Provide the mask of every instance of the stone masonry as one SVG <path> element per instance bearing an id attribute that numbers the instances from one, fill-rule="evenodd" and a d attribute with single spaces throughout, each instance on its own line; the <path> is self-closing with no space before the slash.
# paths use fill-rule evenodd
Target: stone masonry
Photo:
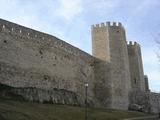
<path id="1" fill-rule="evenodd" d="M 148 86 L 148 80 L 147 76 L 144 76 L 140 45 L 137 43 L 127 43 L 126 39 L 125 30 L 121 23 L 109 22 L 95 25 L 92 26 L 92 52 L 93 56 L 53 36 L 22 26 L 0 19 L 0 78 L 1 90 L 5 86 L 11 86 L 11 91 L 15 94 L 22 96 L 23 99 L 31 101 L 35 100 L 40 102 L 47 101 L 53 103 L 80 105 L 84 105 L 85 93 L 85 85 L 86 81 L 89 85 L 88 90 L 88 104 L 97 107 L 111 108 L 118 109 L 123 109 L 127 110 L 130 104 L 138 104 L 146 106 L 148 112 L 158 112 L 159 108 L 155 108 L 160 99 L 159 94 L 151 93 Z M 146 97 L 148 98 L 146 102 L 136 102 L 142 100 L 143 101 Z M 0 94 L 8 93 L 9 92 L 4 90 Z M 145 97 L 140 97 L 140 93 Z"/>
<path id="2" fill-rule="evenodd" d="M 105 78 L 107 73 L 101 74 L 101 76 L 104 76 L 105 75 L 104 79 L 110 88 L 111 100 L 112 101 L 110 105 L 111 108 L 126 109 L 128 108 L 129 101 L 128 100 L 128 95 L 131 89 L 130 86 L 130 81 L 129 62 L 128 58 L 127 45 L 125 36 L 125 32 L 123 26 L 119 23 L 117 26 L 114 22 L 112 26 L 109 22 L 106 25 L 102 23 L 101 25 L 92 26 L 92 37 L 93 49 L 92 47 L 93 52 L 93 56 L 94 56 L 104 61 L 104 62 L 108 62 L 110 65 L 110 76 L 109 78 Z M 98 71 L 95 75 L 99 74 L 99 72 Z M 103 65 L 100 67 L 104 67 Z"/>
<path id="3" fill-rule="evenodd" d="M 133 89 L 139 89 L 141 91 L 145 91 L 146 88 L 147 90 L 147 86 L 145 86 L 145 83 L 144 83 L 146 79 L 144 77 L 143 67 L 141 53 L 140 46 L 139 44 L 135 42 L 133 43 L 130 41 L 128 45 L 128 53 L 130 66 L 131 80 L 131 84 Z M 146 85 L 148 81 L 147 79 L 146 83 Z"/>

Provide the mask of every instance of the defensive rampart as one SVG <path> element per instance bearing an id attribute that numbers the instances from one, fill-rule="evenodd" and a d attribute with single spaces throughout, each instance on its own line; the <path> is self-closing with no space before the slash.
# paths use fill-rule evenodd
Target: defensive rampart
<path id="1" fill-rule="evenodd" d="M 84 100 L 85 89 L 84 85 L 85 81 L 89 83 L 88 93 L 90 100 L 94 96 L 92 90 L 94 86 L 93 83 L 94 83 L 93 66 L 94 58 L 90 55 L 71 45 L 53 36 L 40 32 L 31 29 L 0 19 L 0 83 L 15 87 L 33 87 L 48 90 L 54 89 L 56 88 L 60 90 L 65 89 L 65 90 L 73 92 L 83 100 Z"/>

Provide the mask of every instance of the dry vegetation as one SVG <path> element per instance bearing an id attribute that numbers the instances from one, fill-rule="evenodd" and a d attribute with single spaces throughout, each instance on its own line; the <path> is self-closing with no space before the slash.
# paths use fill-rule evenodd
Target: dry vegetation
<path id="1" fill-rule="evenodd" d="M 85 112 L 84 114 L 85 109 L 82 107 L 78 107 L 62 105 L 46 104 L 34 103 L 28 102 L 24 102 L 9 100 L 0 99 L 0 120 L 84 120 Z M 139 112 L 134 112 L 115 110 L 111 110 L 96 108 L 89 108 L 88 111 L 88 120 L 116 120 L 126 118 L 141 116 L 144 116 L 149 115 Z"/>

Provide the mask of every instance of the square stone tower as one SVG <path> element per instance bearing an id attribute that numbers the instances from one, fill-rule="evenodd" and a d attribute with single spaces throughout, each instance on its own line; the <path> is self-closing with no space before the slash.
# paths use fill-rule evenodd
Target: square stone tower
<path id="1" fill-rule="evenodd" d="M 128 45 L 127 44 L 128 48 L 129 63 L 130 67 L 131 79 L 131 84 L 132 90 L 141 91 L 145 91 L 146 89 L 145 83 L 145 79 L 144 75 L 143 68 L 142 58 L 140 45 L 138 43 L 130 41 Z"/>
<path id="2" fill-rule="evenodd" d="M 121 23 L 117 23 L 113 22 L 112 24 L 109 22 L 105 23 L 103 23 L 92 26 L 92 52 L 93 56 L 105 62 L 110 64 L 110 68 L 109 73 L 104 72 L 105 73 L 100 75 L 106 80 L 104 80 L 111 88 L 110 95 L 111 101 L 110 106 L 111 108 L 120 109 L 128 109 L 129 100 L 128 99 L 128 95 L 130 91 L 131 87 L 130 79 L 129 62 L 127 47 L 126 37 L 125 35 L 125 31 Z M 101 72 L 99 73 L 97 69 L 97 73 L 96 71 L 95 76 L 101 76 L 98 74 L 103 73 Z M 104 77 L 107 75 L 105 74 L 110 74 L 109 77 Z M 98 77 L 96 77 L 96 81 L 99 81 Z"/>

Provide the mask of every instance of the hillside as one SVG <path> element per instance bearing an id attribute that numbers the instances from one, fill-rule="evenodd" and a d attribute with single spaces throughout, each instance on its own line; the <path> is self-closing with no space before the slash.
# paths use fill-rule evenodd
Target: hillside
<path id="1" fill-rule="evenodd" d="M 0 120 L 84 120 L 85 113 L 85 109 L 81 107 L 69 106 L 64 105 L 46 104 L 35 103 L 9 100 L 0 99 Z M 144 116 L 149 115 L 139 112 L 134 112 L 114 110 L 110 110 L 97 108 L 98 109 L 89 108 L 88 111 L 88 120 L 116 120 L 120 119 L 133 117 Z"/>

